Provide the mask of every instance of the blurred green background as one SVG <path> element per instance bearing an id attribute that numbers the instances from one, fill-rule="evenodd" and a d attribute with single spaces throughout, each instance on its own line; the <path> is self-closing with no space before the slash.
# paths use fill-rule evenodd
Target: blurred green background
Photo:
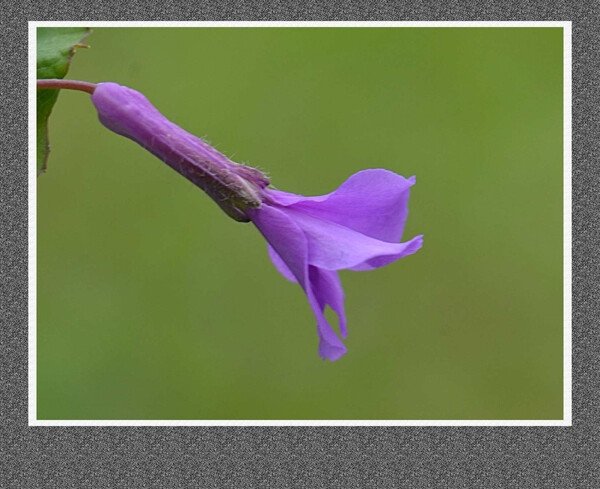
<path id="1" fill-rule="evenodd" d="M 270 263 L 263 238 L 252 225 L 233 222 L 203 192 L 134 143 L 102 128 L 86 93 L 62 91 L 51 118 L 49 171 L 38 179 L 37 248 L 37 339 L 38 419 L 562 419 L 563 306 L 562 289 L 562 29 L 547 28 L 96 28 L 74 59 L 68 78 L 97 82 L 114 81 L 142 91 L 170 120 L 206 139 L 232 159 L 265 169 L 278 189 L 310 196 L 330 192 L 356 171 L 380 166 L 406 176 L 417 175 L 404 240 L 424 233 L 424 247 L 416 254 L 370 273 L 342 272 L 349 326 L 348 354 L 335 364 L 319 359 L 314 318 L 301 288 L 284 280 Z"/>

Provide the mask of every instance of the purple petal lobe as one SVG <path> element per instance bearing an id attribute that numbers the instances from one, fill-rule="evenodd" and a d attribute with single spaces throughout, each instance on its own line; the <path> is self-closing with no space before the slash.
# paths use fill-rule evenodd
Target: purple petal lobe
<path id="1" fill-rule="evenodd" d="M 369 169 L 354 174 L 332 193 L 315 197 L 307 197 L 269 189 L 268 194 L 275 203 L 343 226 L 377 239 L 390 242 L 398 242 L 402 235 L 408 212 L 409 189 L 415 182 L 415 177 L 405 178 L 393 172 L 383 169 Z"/>
<path id="2" fill-rule="evenodd" d="M 285 212 L 302 230 L 308 242 L 308 264 L 328 270 L 350 269 L 355 270 L 367 270 L 388 264 L 402 257 L 415 252 L 421 245 L 421 236 L 417 237 L 406 243 L 392 243 L 375 239 L 338 224 L 308 215 L 288 207 Z"/>
<path id="3" fill-rule="evenodd" d="M 309 270 L 309 277 L 312 289 L 319 304 L 321 311 L 324 311 L 328 304 L 336 313 L 338 317 L 340 332 L 343 338 L 347 337 L 346 319 L 344 307 L 344 292 L 337 272 L 321 269 L 310 265 Z"/>
<path id="4" fill-rule="evenodd" d="M 270 244 L 267 244 L 269 257 L 276 268 L 286 279 L 293 282 L 298 282 L 294 275 L 279 255 L 273 248 Z"/>
<path id="5" fill-rule="evenodd" d="M 423 242 L 423 235 L 419 235 L 404 243 L 399 243 L 405 248 L 397 254 L 383 255 L 376 256 L 362 263 L 348 269 L 354 271 L 367 271 L 382 267 L 391 263 L 392 263 L 400 258 L 416 253 L 422 246 Z"/>
<path id="6" fill-rule="evenodd" d="M 308 266 L 307 259 L 307 243 L 304 234 L 294 221 L 287 216 L 287 214 L 276 208 L 264 205 L 257 209 L 251 209 L 251 217 L 252 221 L 266 239 L 269 244 L 285 264 L 298 282 L 303 286 L 307 281 Z"/>
<path id="7" fill-rule="evenodd" d="M 334 361 L 338 359 L 346 353 L 347 349 L 332 329 L 323 313 L 323 309 L 313 290 L 312 282 L 309 278 L 308 263 L 308 242 L 301 228 L 283 211 L 268 205 L 264 205 L 257 209 L 250 209 L 249 214 L 253 222 L 305 291 L 310 305 L 317 320 L 317 331 L 320 339 L 319 352 L 322 358 Z"/>

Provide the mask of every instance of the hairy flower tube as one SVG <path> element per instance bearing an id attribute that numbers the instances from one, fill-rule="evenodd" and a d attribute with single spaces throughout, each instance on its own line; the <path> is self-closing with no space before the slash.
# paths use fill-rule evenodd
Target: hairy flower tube
<path id="1" fill-rule="evenodd" d="M 275 266 L 284 277 L 299 284 L 304 291 L 316 319 L 319 339 L 319 355 L 334 362 L 346 353 L 346 347 L 327 320 L 323 312 L 329 305 L 338 316 L 340 335 L 345 339 L 347 332 L 343 291 L 337 270 L 365 271 L 381 267 L 417 251 L 422 246 L 422 235 L 399 244 L 408 212 L 409 189 L 415 182 L 414 177 L 408 179 L 384 169 L 369 169 L 354 174 L 332 193 L 315 197 L 306 197 L 268 188 L 269 180 L 260 171 L 231 161 L 202 140 L 188 133 L 168 120 L 139 92 L 114 83 L 99 83 L 92 94 L 92 101 L 98 111 L 100 122 L 110 130 L 134 140 L 205 191 L 229 215 L 238 221 L 252 221 L 267 241 L 269 255 Z"/>

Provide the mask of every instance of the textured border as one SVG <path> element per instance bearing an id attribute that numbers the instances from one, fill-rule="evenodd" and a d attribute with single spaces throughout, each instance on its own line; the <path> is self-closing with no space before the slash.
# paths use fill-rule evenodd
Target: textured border
<path id="1" fill-rule="evenodd" d="M 600 433 L 598 420 L 599 340 L 597 329 L 600 308 L 595 300 L 600 282 L 598 244 L 600 240 L 600 215 L 597 211 L 600 192 L 600 172 L 595 168 L 600 142 L 598 111 L 599 85 L 598 5 L 596 1 L 567 2 L 482 0 L 467 7 L 463 1 L 451 0 L 438 7 L 436 2 L 413 2 L 410 6 L 382 0 L 362 3 L 295 3 L 288 8 L 281 2 L 207 2 L 203 5 L 166 1 L 153 6 L 147 3 L 98 2 L 94 4 L 46 2 L 37 11 L 25 5 L 9 4 L 3 10 L 0 58 L 2 62 L 1 172 L 0 323 L 0 487 L 287 487 L 499 487 L 535 487 L 600 488 L 596 459 Z M 59 20 L 66 11 L 71 19 L 98 19 L 299 20 L 571 20 L 573 24 L 573 427 L 443 428 L 275 428 L 147 428 L 131 427 L 109 428 L 31 428 L 27 426 L 27 122 L 26 20 Z"/>

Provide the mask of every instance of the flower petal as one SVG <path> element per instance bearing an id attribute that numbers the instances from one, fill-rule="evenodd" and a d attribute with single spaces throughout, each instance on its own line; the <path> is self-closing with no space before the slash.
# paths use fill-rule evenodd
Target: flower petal
<path id="1" fill-rule="evenodd" d="M 405 178 L 393 172 L 383 169 L 371 169 L 357 172 L 349 178 L 335 191 L 326 195 L 314 197 L 307 197 L 269 189 L 268 196 L 277 204 L 326 220 L 331 221 L 371 237 L 388 242 L 398 242 L 402 235 L 408 212 L 409 189 L 415 182 L 415 177 Z"/>
<path id="2" fill-rule="evenodd" d="M 423 235 L 419 235 L 404 243 L 399 243 L 405 248 L 396 254 L 386 255 L 379 255 L 367 260 L 364 262 L 350 268 L 349 269 L 353 271 L 367 271 L 382 267 L 404 257 L 415 253 L 422 247 L 423 241 Z"/>
<path id="3" fill-rule="evenodd" d="M 296 210 L 291 207 L 286 207 L 285 212 L 303 231 L 308 242 L 308 264 L 327 270 L 334 270 L 349 269 L 357 271 L 368 270 L 386 265 L 398 259 L 415 252 L 422 246 L 422 236 L 418 236 L 405 243 L 392 243 L 375 239 L 330 221 L 323 220 Z"/>
<path id="4" fill-rule="evenodd" d="M 339 328 L 341 334 L 343 338 L 347 337 L 346 319 L 344 305 L 344 292 L 337 272 L 326 270 L 309 265 L 309 278 L 311 283 L 311 287 L 322 311 L 324 311 L 328 304 L 338 316 Z"/>
<path id="5" fill-rule="evenodd" d="M 309 278 L 308 263 L 308 245 L 307 240 L 302 230 L 285 212 L 268 205 L 264 205 L 257 209 L 249 209 L 248 212 L 253 222 L 305 291 L 310 305 L 317 320 L 317 331 L 320 339 L 319 352 L 322 358 L 335 361 L 345 354 L 347 350 L 345 346 L 332 329 L 324 315 L 323 310 L 313 290 L 312 282 Z"/>
<path id="6" fill-rule="evenodd" d="M 279 255 L 273 248 L 270 244 L 267 244 L 268 252 L 270 258 L 272 262 L 276 268 L 281 274 L 286 279 L 293 282 L 297 282 L 297 280 L 292 272 Z"/>

